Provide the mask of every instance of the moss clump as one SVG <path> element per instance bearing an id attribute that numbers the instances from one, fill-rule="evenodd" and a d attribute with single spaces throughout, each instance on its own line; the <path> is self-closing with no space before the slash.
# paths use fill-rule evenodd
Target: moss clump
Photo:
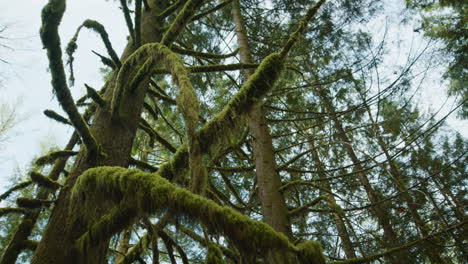
<path id="1" fill-rule="evenodd" d="M 24 214 L 28 212 L 28 211 L 23 208 L 14 208 L 9 207 L 5 208 L 0 208 L 0 217 L 4 216 L 5 215 L 13 213 L 17 213 Z"/>
<path id="2" fill-rule="evenodd" d="M 4 200 L 5 199 L 12 193 L 15 191 L 20 190 L 27 187 L 33 183 L 32 181 L 26 181 L 24 182 L 17 184 L 19 185 L 13 186 L 13 187 L 9 189 L 1 195 L 0 196 L 0 201 Z"/>
<path id="3" fill-rule="evenodd" d="M 205 264 L 223 264 L 226 262 L 223 260 L 223 256 L 222 252 L 218 246 L 214 244 L 210 244 L 208 247 L 208 250 L 207 255 L 205 260 Z"/>
<path id="4" fill-rule="evenodd" d="M 78 154 L 78 152 L 69 150 L 64 150 L 62 151 L 58 151 L 52 152 L 37 159 L 35 163 L 36 165 L 41 166 L 42 166 L 53 163 L 56 160 L 60 158 L 67 158 Z"/>
<path id="5" fill-rule="evenodd" d="M 175 186 L 157 174 L 146 173 L 133 169 L 126 169 L 119 167 L 99 167 L 88 170 L 80 176 L 72 192 L 72 209 L 81 211 L 77 215 L 96 207 L 96 203 L 112 201 L 119 204 L 112 212 L 104 217 L 91 227 L 91 231 L 84 234 L 79 240 L 80 248 L 85 249 L 100 240 L 109 238 L 130 224 L 132 220 L 163 210 L 170 210 L 177 216 L 184 216 L 199 221 L 213 230 L 230 238 L 244 255 L 254 256 L 258 253 L 266 255 L 269 250 L 283 251 L 295 254 L 302 251 L 289 242 L 286 236 L 276 232 L 267 224 L 253 220 L 228 207 L 223 207 L 210 200 L 186 190 Z"/>
<path id="6" fill-rule="evenodd" d="M 319 242 L 311 241 L 307 241 L 301 243 L 297 245 L 298 255 L 298 257 L 302 264 L 325 264 L 326 262 L 324 254 L 323 256 L 323 251 L 321 246 Z"/>
<path id="7" fill-rule="evenodd" d="M 17 198 L 16 202 L 18 206 L 25 208 L 32 209 L 40 208 L 41 207 L 50 205 L 53 202 L 51 201 L 43 200 L 39 199 L 35 199 L 23 197 L 19 197 L 21 198 Z"/>
<path id="8" fill-rule="evenodd" d="M 183 8 L 173 22 L 170 27 L 165 33 L 162 38 L 161 43 L 165 45 L 170 46 L 176 39 L 180 34 L 186 25 L 194 14 L 194 11 L 200 8 L 204 1 L 202 0 L 190 0 L 186 2 Z"/>
<path id="9" fill-rule="evenodd" d="M 59 183 L 37 172 L 34 171 L 30 173 L 30 176 L 31 180 L 40 186 L 55 190 L 56 189 L 60 188 L 61 186 Z"/>
<path id="10" fill-rule="evenodd" d="M 71 125 L 70 121 L 66 118 L 52 110 L 46 109 L 48 110 L 44 110 L 43 114 L 50 118 L 55 120 L 56 121 L 64 124 Z"/>

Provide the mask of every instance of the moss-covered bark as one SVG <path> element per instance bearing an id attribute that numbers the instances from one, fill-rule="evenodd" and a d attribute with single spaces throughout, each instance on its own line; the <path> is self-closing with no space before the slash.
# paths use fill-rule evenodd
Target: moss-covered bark
<path id="1" fill-rule="evenodd" d="M 89 231 L 80 236 L 77 243 L 79 249 L 86 250 L 103 240 L 107 239 L 115 233 L 121 230 L 137 219 L 148 214 L 152 214 L 167 208 L 176 215 L 189 217 L 197 220 L 209 227 L 213 232 L 217 232 L 226 236 L 233 240 L 240 251 L 246 255 L 266 254 L 269 250 L 273 249 L 295 257 L 284 263 L 325 263 L 319 244 L 313 243 L 305 243 L 297 247 L 290 243 L 284 235 L 276 232 L 266 224 L 251 219 L 227 207 L 223 207 L 210 200 L 194 194 L 187 190 L 175 186 L 157 174 L 145 173 L 140 171 L 115 167 L 100 167 L 87 170 L 79 179 L 73 190 L 72 201 L 76 208 L 94 208 L 99 203 L 110 200 L 118 205 L 108 214 L 91 226 Z M 302 262 L 296 262 L 299 256 Z"/>

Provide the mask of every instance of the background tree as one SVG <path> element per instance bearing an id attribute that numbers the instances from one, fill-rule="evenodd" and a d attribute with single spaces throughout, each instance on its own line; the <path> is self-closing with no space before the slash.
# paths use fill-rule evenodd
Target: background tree
<path id="1" fill-rule="evenodd" d="M 254 1 L 119 1 L 130 37 L 121 57 L 114 51 L 104 26 L 93 20 L 85 20 L 65 49 L 70 74 L 67 82 L 58 27 L 65 10 L 65 0 L 50 0 L 43 10 L 41 37 L 48 56 L 53 89 L 66 115 L 47 110 L 45 115 L 74 128 L 74 133 L 64 150 L 54 151 L 37 159 L 36 164 L 50 168 L 41 173 L 37 170 L 30 173 L 31 180 L 39 186 L 35 199 L 18 199 L 18 210 L 24 215 L 2 257 L 1 263 L 15 263 L 44 208 L 54 205 L 30 263 L 130 263 L 137 262 L 204 263 L 361 263 L 384 260 L 393 263 L 449 263 L 468 259 L 462 243 L 467 223 L 463 206 L 466 178 L 466 140 L 461 137 L 445 137 L 451 131 L 443 125 L 445 118 L 461 107 L 462 102 L 440 120 L 435 113 L 422 114 L 416 106 L 415 93 L 431 71 L 419 61 L 431 48 L 412 49 L 405 62 L 389 66 L 393 43 L 363 25 L 380 17 L 385 9 L 381 1 Z M 108 54 L 98 54 L 109 73 L 101 90 L 86 85 L 87 94 L 75 101 L 68 88 L 73 85 L 74 56 L 82 29 L 97 32 Z"/>

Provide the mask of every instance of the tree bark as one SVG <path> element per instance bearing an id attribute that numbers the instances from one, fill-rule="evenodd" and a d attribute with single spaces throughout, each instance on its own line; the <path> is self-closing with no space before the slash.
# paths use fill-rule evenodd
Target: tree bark
<path id="1" fill-rule="evenodd" d="M 355 258 L 357 257 L 344 220 L 344 216 L 339 213 L 335 211 L 332 214 L 336 225 L 339 237 L 340 237 L 343 249 L 347 258 Z M 324 171 L 326 170 L 322 163 L 320 159 L 319 154 L 313 143 L 312 136 L 309 140 L 310 148 L 312 149 L 312 153 L 314 165 L 319 171 Z M 329 181 L 325 180 L 322 184 L 324 188 L 330 191 L 323 194 L 324 195 L 335 204 L 337 203 L 335 197 L 332 193 L 332 187 Z"/>
<path id="2" fill-rule="evenodd" d="M 263 219 L 268 224 L 276 231 L 285 234 L 289 239 L 293 239 L 292 232 L 287 213 L 288 212 L 284 198 L 280 192 L 281 182 L 280 176 L 276 170 L 277 165 L 275 159 L 271 136 L 269 131 L 268 124 L 263 111 L 261 105 L 255 105 L 248 111 L 248 121 L 251 134 L 253 138 L 253 149 L 255 161 L 255 166 L 261 204 Z M 232 3 L 232 13 L 236 28 L 237 40 L 239 48 L 240 58 L 241 63 L 253 63 L 249 47 L 248 40 L 241 13 L 239 1 L 235 0 Z M 268 258 L 269 263 L 289 263 L 291 256 L 285 256 L 274 252 L 270 252 Z M 250 68 L 244 71 L 244 79 L 247 80 L 253 72 Z"/>

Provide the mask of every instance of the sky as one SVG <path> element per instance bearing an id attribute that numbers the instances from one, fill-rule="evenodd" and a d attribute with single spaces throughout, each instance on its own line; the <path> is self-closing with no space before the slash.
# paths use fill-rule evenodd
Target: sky
<path id="1" fill-rule="evenodd" d="M 17 168 L 23 169 L 30 163 L 34 156 L 40 155 L 52 146 L 63 147 L 67 141 L 72 129 L 49 119 L 41 113 L 47 108 L 63 114 L 52 92 L 46 54 L 42 47 L 39 37 L 40 19 L 40 11 L 48 0 L 28 0 L 14 1 L 0 0 L 0 25 L 8 25 L 7 30 L 3 33 L 6 38 L 0 43 L 11 47 L 12 49 L 0 47 L 0 59 L 8 61 L 8 64 L 0 62 L 1 85 L 0 90 L 0 103 L 7 102 L 16 106 L 20 122 L 11 134 L 9 140 L 0 147 L 0 193 L 10 186 L 9 178 Z M 116 53 L 120 54 L 126 42 L 127 30 L 123 19 L 123 15 L 116 1 L 94 0 L 68 0 L 67 7 L 60 29 L 63 49 L 72 37 L 77 27 L 86 19 L 95 19 L 105 26 Z M 78 98 L 85 93 L 84 83 L 99 89 L 103 82 L 101 73 L 96 65 L 100 65 L 100 60 L 90 52 L 94 50 L 102 54 L 106 54 L 104 47 L 98 35 L 85 29 L 80 32 L 74 66 L 76 82 L 75 86 L 71 88 L 74 98 Z M 422 96 L 430 102 L 425 108 L 435 110 L 445 99 L 445 92 L 436 85 L 423 91 Z M 467 121 L 459 121 L 452 117 L 448 123 L 468 138 L 468 128 Z"/>

